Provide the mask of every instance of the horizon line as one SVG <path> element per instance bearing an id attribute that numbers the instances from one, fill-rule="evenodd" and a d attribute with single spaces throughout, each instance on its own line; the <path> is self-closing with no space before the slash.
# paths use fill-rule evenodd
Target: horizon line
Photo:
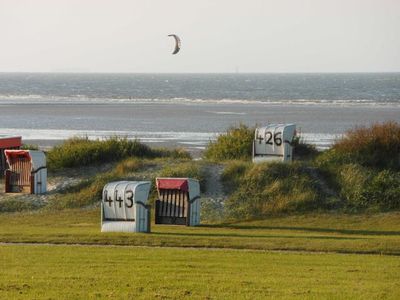
<path id="1" fill-rule="evenodd" d="M 168 74 L 179 75 L 202 74 L 206 75 L 209 74 L 227 74 L 231 75 L 236 74 L 238 75 L 243 74 L 280 74 L 393 74 L 400 73 L 400 69 L 399 71 L 314 71 L 306 72 L 308 71 L 290 72 L 292 71 L 284 72 L 102 72 L 94 71 L 96 72 L 88 71 L 83 72 L 79 71 L 17 71 L 0 71 L 0 74 L 128 74 L 126 75 L 133 74 L 131 75 L 138 74 Z"/>

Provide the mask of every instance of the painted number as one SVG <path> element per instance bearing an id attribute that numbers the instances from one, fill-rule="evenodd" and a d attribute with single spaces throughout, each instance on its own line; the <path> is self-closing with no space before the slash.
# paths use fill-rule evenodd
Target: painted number
<path id="1" fill-rule="evenodd" d="M 282 134 L 281 132 L 277 132 L 273 134 L 272 132 L 268 131 L 265 134 L 265 136 L 266 144 L 273 145 L 275 142 L 275 145 L 279 146 L 282 145 L 282 137 L 281 139 Z"/>
<path id="2" fill-rule="evenodd" d="M 265 134 L 266 144 L 270 144 L 271 145 L 273 144 L 271 140 L 272 140 L 273 134 L 270 132 L 266 132 Z"/>
<path id="3" fill-rule="evenodd" d="M 119 206 L 120 209 L 122 207 L 122 203 L 123 201 L 121 197 L 119 197 L 115 200 L 118 202 Z"/>
<path id="4" fill-rule="evenodd" d="M 109 197 L 107 191 L 105 191 L 105 202 L 108 202 L 110 208 L 112 205 L 113 200 L 112 200 L 110 195 Z"/>
<path id="5" fill-rule="evenodd" d="M 134 199 L 134 194 L 131 190 L 127 190 L 129 191 L 126 191 L 126 199 L 127 203 L 125 203 L 125 205 L 128 209 L 129 208 L 133 207 L 134 202 L 133 197 Z M 109 197 L 107 191 L 105 191 L 104 196 L 105 200 L 104 201 L 108 203 L 109 207 L 111 207 L 113 202 L 113 200 L 110 195 Z M 122 207 L 122 202 L 124 202 L 124 201 L 121 197 L 117 197 L 117 193 L 116 191 L 115 196 L 116 200 L 114 201 L 118 202 L 119 209 L 120 208 Z"/>
<path id="6" fill-rule="evenodd" d="M 278 146 L 282 145 L 282 141 L 281 137 L 282 133 L 280 132 L 276 132 L 274 136 L 274 143 Z"/>
<path id="7" fill-rule="evenodd" d="M 132 191 L 130 190 L 126 192 L 127 195 L 126 200 L 130 202 L 129 206 L 126 202 L 125 204 L 127 208 L 131 208 L 133 205 L 133 197 L 134 195 Z"/>

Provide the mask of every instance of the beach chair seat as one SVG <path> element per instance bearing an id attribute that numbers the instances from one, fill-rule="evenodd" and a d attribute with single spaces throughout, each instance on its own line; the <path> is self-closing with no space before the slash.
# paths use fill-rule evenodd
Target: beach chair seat
<path id="1" fill-rule="evenodd" d="M 5 156 L 7 161 L 8 167 L 5 172 L 5 193 L 23 193 L 40 194 L 46 192 L 47 184 L 47 171 L 44 153 L 42 151 L 20 150 L 5 150 Z"/>
<path id="2" fill-rule="evenodd" d="M 156 181 L 157 185 L 158 197 L 155 204 L 155 224 L 161 224 L 182 225 L 193 226 L 200 224 L 200 190 L 198 180 L 187 178 L 157 178 Z"/>

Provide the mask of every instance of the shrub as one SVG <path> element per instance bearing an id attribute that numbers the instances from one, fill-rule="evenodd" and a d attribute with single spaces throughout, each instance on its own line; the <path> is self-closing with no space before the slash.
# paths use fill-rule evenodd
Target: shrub
<path id="1" fill-rule="evenodd" d="M 92 164 L 116 161 L 128 157 L 150 158 L 170 156 L 175 157 L 191 157 L 188 153 L 181 150 L 152 149 L 148 146 L 136 140 L 129 140 L 125 138 L 114 137 L 104 140 L 98 140 L 92 141 L 86 138 L 72 138 L 65 141 L 62 145 L 54 147 L 47 155 L 49 169 L 55 170 L 58 169 L 83 166 L 87 166 Z"/>
<path id="2" fill-rule="evenodd" d="M 222 181 L 225 192 L 229 194 L 233 193 L 239 186 L 243 177 L 246 172 L 251 166 L 252 165 L 248 162 L 244 161 L 240 161 L 234 160 L 236 161 L 231 161 L 227 163 L 221 175 L 221 181 Z"/>
<path id="3" fill-rule="evenodd" d="M 396 170 L 400 169 L 400 124 L 395 122 L 387 122 L 385 123 L 376 123 L 369 127 L 357 127 L 346 132 L 345 136 L 336 142 L 333 146 L 332 150 L 341 157 L 345 157 L 352 162 L 358 163 L 364 166 L 382 169 L 388 168 L 391 169 Z"/>
<path id="4" fill-rule="evenodd" d="M 400 172 L 394 172 L 387 170 L 385 170 L 380 172 L 372 178 L 371 182 L 366 188 L 366 193 L 371 205 L 378 207 L 382 211 L 394 210 L 395 209 L 400 209 Z"/>
<path id="5" fill-rule="evenodd" d="M 337 181 L 339 188 L 340 197 L 346 201 L 346 205 L 350 208 L 357 209 L 364 208 L 368 207 L 369 199 L 366 197 L 365 190 L 366 185 L 370 182 L 372 174 L 365 168 L 357 164 L 349 164 L 340 167 L 338 171 L 337 177 Z"/>
<path id="6" fill-rule="evenodd" d="M 250 160 L 252 156 L 252 148 L 254 137 L 255 127 L 248 127 L 241 123 L 239 126 L 229 128 L 226 133 L 219 135 L 216 141 L 210 142 L 204 153 L 205 158 L 216 161 L 227 160 Z M 294 156 L 301 159 L 312 158 L 318 155 L 319 153 L 315 146 L 305 143 L 299 136 L 295 136 L 293 142 L 294 152 Z"/>
<path id="7" fill-rule="evenodd" d="M 146 165 L 141 160 L 134 158 L 129 158 L 117 164 L 113 170 L 109 172 L 101 174 L 84 181 L 65 190 L 58 196 L 51 200 L 49 207 L 52 208 L 59 209 L 83 207 L 99 202 L 102 196 L 102 190 L 107 183 L 120 180 L 127 180 L 130 175 L 135 175 L 133 173 L 138 171 Z"/>
<path id="8" fill-rule="evenodd" d="M 301 212 L 319 208 L 328 208 L 328 202 L 326 202 L 326 196 L 321 190 L 316 181 L 305 167 L 298 163 L 287 164 L 273 162 L 275 163 L 268 163 L 256 164 L 246 169 L 240 179 L 236 179 L 238 183 L 238 187 L 228 199 L 226 202 L 226 212 L 229 218 L 235 219 L 242 218 L 248 219 L 266 217 L 264 216 L 278 213 Z"/>
<path id="9" fill-rule="evenodd" d="M 207 147 L 204 153 L 204 157 L 208 159 L 217 161 L 224 160 L 228 160 L 241 159 L 250 160 L 252 155 L 252 142 L 254 138 L 254 134 L 255 128 L 241 124 L 238 126 L 229 128 L 226 133 L 219 135 L 216 141 L 211 141 Z"/>
<path id="10" fill-rule="evenodd" d="M 366 210 L 374 210 L 385 211 L 397 209 L 400 209 L 400 173 L 387 170 L 376 172 L 378 171 L 371 170 L 356 164 L 350 164 L 342 167 L 339 173 L 340 193 L 343 198 L 347 201 L 347 205 L 350 209 L 359 211 Z"/>
<path id="11" fill-rule="evenodd" d="M 32 144 L 24 144 L 19 148 L 22 150 L 37 150 L 39 149 L 38 145 Z"/>
<path id="12" fill-rule="evenodd" d="M 167 157 L 173 159 L 191 159 L 191 156 L 189 152 L 182 148 L 169 149 L 165 148 L 155 148 L 157 149 L 152 149 L 152 150 L 154 153 L 153 157 Z"/>
<path id="13" fill-rule="evenodd" d="M 83 207 L 88 206 L 97 202 L 101 199 L 102 195 L 102 191 L 106 183 L 113 181 L 121 180 L 121 178 L 117 176 L 113 173 L 105 173 L 97 176 L 92 180 L 80 185 L 78 190 L 74 193 L 70 192 L 65 194 L 60 195 L 54 199 L 49 203 L 49 208 L 59 209 L 74 208 Z"/>
<path id="14" fill-rule="evenodd" d="M 120 176 L 140 170 L 143 166 L 144 165 L 142 160 L 140 160 L 137 158 L 129 158 L 119 163 L 115 168 L 115 173 Z"/>
<path id="15" fill-rule="evenodd" d="M 0 201 L 0 213 L 9 212 L 18 212 L 28 210 L 34 210 L 39 208 L 42 206 L 32 202 L 24 200 L 11 199 L 7 199 L 7 200 Z"/>

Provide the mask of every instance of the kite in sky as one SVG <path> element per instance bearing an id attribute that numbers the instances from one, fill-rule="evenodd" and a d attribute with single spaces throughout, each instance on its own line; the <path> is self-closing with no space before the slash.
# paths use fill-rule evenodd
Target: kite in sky
<path id="1" fill-rule="evenodd" d="M 174 37 L 175 41 L 175 48 L 172 54 L 177 54 L 180 50 L 181 46 L 181 42 L 180 38 L 176 35 L 175 34 L 171 34 L 167 36 L 172 37 Z"/>

